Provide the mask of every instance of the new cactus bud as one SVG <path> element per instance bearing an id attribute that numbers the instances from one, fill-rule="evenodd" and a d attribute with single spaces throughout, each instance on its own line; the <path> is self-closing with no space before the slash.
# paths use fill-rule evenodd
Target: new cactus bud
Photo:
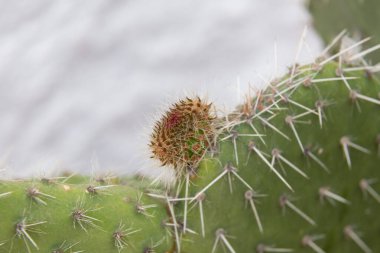
<path id="1" fill-rule="evenodd" d="M 214 129 L 213 122 L 214 118 L 211 114 L 211 105 L 203 101 L 198 97 L 194 98 L 187 98 L 174 104 L 155 125 L 154 130 L 151 136 L 150 147 L 154 158 L 158 159 L 164 167 L 166 165 L 176 168 L 177 174 L 182 174 L 187 167 L 196 165 L 204 155 L 206 151 L 210 146 L 213 137 Z"/>

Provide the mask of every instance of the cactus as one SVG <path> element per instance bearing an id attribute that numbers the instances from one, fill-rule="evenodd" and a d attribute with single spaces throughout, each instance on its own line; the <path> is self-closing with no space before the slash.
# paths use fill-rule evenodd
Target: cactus
<path id="1" fill-rule="evenodd" d="M 380 226 L 380 187 L 374 183 L 380 176 L 380 84 L 378 80 L 359 67 L 331 61 L 333 57 L 324 57 L 312 64 L 300 67 L 294 64 L 289 75 L 272 83 L 269 87 L 220 123 L 217 141 L 217 151 L 203 160 L 197 168 L 190 168 L 186 177 L 178 186 L 181 199 L 177 204 L 176 213 L 182 231 L 178 236 L 177 247 L 183 252 L 306 252 L 380 252 L 379 234 Z M 341 58 L 343 51 L 335 56 Z"/>
<path id="2" fill-rule="evenodd" d="M 212 113 L 211 105 L 200 98 L 188 98 L 173 105 L 156 125 L 149 145 L 153 157 L 164 165 L 176 169 L 177 181 L 175 186 L 168 189 L 160 187 L 151 191 L 149 181 L 139 182 L 132 179 L 92 179 L 77 177 L 23 181 L 0 181 L 0 252 L 106 252 L 168 252 L 172 253 L 263 252 L 380 252 L 379 234 L 380 222 L 376 215 L 380 212 L 380 187 L 375 180 L 380 178 L 378 165 L 380 161 L 380 84 L 368 65 L 354 65 L 342 56 L 347 50 L 343 48 L 338 54 L 318 58 L 314 63 L 302 66 L 293 65 L 285 77 L 272 81 L 268 88 L 251 97 L 233 113 L 217 119 Z"/>
<path id="3" fill-rule="evenodd" d="M 54 253 L 73 252 L 163 252 L 170 248 L 171 239 L 170 228 L 165 225 L 168 221 L 165 209 L 163 204 L 144 195 L 143 192 L 127 185 L 105 184 L 94 182 L 83 184 L 84 179 L 73 179 L 73 183 L 43 178 L 43 180 L 23 181 L 4 181 L 0 183 L 0 252 L 49 252 Z"/>
<path id="4" fill-rule="evenodd" d="M 309 10 L 313 17 L 313 25 L 327 44 L 330 41 L 340 32 L 345 29 L 349 32 L 351 36 L 359 36 L 363 38 L 371 35 L 372 39 L 368 44 L 369 49 L 370 48 L 380 43 L 380 33 L 378 26 L 380 23 L 380 2 L 376 0 L 332 0 L 316 1 L 308 0 L 308 6 Z M 380 50 L 370 55 L 369 59 L 376 63 L 380 62 Z"/>

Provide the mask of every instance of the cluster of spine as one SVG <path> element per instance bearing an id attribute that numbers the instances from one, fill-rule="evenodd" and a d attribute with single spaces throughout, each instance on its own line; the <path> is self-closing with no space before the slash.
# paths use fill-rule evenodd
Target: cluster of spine
<path id="1" fill-rule="evenodd" d="M 29 181 L 0 181 L 0 252 L 18 252 L 28 253 L 35 252 L 58 253 L 99 252 L 101 253 L 124 252 L 152 253 L 157 252 L 169 252 L 172 239 L 171 234 L 170 221 L 168 221 L 164 203 L 149 198 L 141 190 L 137 190 L 127 185 L 133 179 L 128 179 L 126 183 L 120 184 L 103 179 L 98 181 L 92 180 L 87 183 L 77 178 L 44 179 Z"/>
<path id="2" fill-rule="evenodd" d="M 168 110 L 161 120 L 156 123 L 151 138 L 150 147 L 153 154 L 153 158 L 159 159 L 163 166 L 167 165 L 175 168 L 178 174 L 182 174 L 184 169 L 196 165 L 204 155 L 206 151 L 210 146 L 213 136 L 213 118 L 210 112 L 211 104 L 206 103 L 198 97 L 193 99 L 187 98 L 176 103 Z"/>

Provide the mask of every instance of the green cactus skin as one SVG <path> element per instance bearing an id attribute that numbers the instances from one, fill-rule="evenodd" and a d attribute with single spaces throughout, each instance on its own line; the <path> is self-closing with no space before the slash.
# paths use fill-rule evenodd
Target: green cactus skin
<path id="1" fill-rule="evenodd" d="M 326 63 L 322 68 L 315 64 L 297 68 L 292 83 L 287 77 L 262 93 L 257 108 L 261 108 L 247 118 L 237 114 L 224 123 L 224 130 L 218 138 L 218 153 L 205 159 L 193 175 L 186 194 L 186 183 L 182 183 L 182 196 L 192 200 L 183 201 L 177 205 L 176 214 L 179 220 L 186 221 L 185 228 L 198 234 L 185 231 L 179 244 L 183 253 L 200 252 L 204 253 L 231 252 L 336 252 L 380 252 L 380 197 L 372 191 L 380 192 L 380 183 L 367 185 L 375 178 L 380 179 L 379 135 L 380 131 L 380 82 L 373 77 L 369 79 L 364 70 L 344 74 L 352 92 L 337 75 L 342 71 L 335 62 Z M 266 136 L 257 137 L 251 136 L 255 131 Z M 374 99 L 374 101 L 365 101 L 363 95 Z M 275 174 L 270 167 L 275 156 L 274 164 Z M 266 121 L 276 128 L 278 132 L 265 123 Z M 204 227 L 204 238 L 202 234 L 202 218 Z M 283 99 L 275 95 L 282 92 Z M 355 98 L 355 90 L 361 94 Z M 328 81 L 328 78 L 340 79 Z M 293 84 L 297 88 L 289 89 Z M 255 106 L 257 99 L 251 104 Z M 275 106 L 272 101 L 278 102 Z"/>
<path id="2" fill-rule="evenodd" d="M 363 38 L 371 36 L 372 40 L 368 44 L 368 48 L 380 43 L 380 32 L 379 28 L 380 20 L 380 1 L 376 0 L 325 0 L 321 1 L 309 0 L 308 3 L 309 10 L 313 17 L 313 25 L 326 43 L 330 42 L 336 35 L 344 29 L 347 29 L 351 36 L 357 34 Z M 375 63 L 380 62 L 380 51 L 376 51 L 367 57 L 371 60 Z"/>
<path id="3" fill-rule="evenodd" d="M 163 252 L 170 248 L 171 240 L 170 229 L 163 224 L 168 221 L 164 204 L 148 197 L 141 191 L 125 185 L 77 184 L 55 182 L 46 179 L 42 181 L 0 182 L 0 209 L 0 252 L 49 252 L 53 253 L 70 252 L 98 252 L 102 253 L 123 252 Z M 78 177 L 70 179 L 73 182 L 83 182 L 84 180 Z"/>

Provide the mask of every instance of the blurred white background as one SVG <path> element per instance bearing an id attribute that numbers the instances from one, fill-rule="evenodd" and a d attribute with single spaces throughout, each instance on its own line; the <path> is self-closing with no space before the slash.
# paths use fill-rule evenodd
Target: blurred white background
<path id="1" fill-rule="evenodd" d="M 161 170 L 149 161 L 145 148 L 152 122 L 161 110 L 177 99 L 190 94 L 206 96 L 220 108 L 232 109 L 239 101 L 249 86 L 261 88 L 264 83 L 260 75 L 267 79 L 284 72 L 294 61 L 301 33 L 310 20 L 302 1 L 292 0 L 243 0 L 225 1 L 183 0 L 179 1 L 161 0 L 80 0 L 24 0 L 16 1 L 0 0 L 0 164 L 7 171 L 1 176 L 42 176 L 66 170 L 88 173 L 114 172 L 119 174 L 140 171 L 156 174 Z M 300 62 L 310 61 L 321 49 L 321 41 L 310 27 L 306 40 L 307 44 L 300 56 Z M 275 45 L 277 45 L 277 68 L 275 64 Z"/>

